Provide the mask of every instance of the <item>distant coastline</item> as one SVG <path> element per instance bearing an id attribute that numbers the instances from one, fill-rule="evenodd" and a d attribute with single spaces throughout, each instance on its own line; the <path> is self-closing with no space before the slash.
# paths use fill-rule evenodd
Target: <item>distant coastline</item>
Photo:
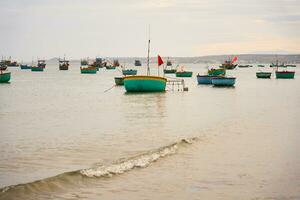
<path id="1" fill-rule="evenodd" d="M 296 64 L 300 63 L 300 54 L 234 54 L 239 57 L 238 58 L 238 63 L 269 63 L 276 62 L 277 59 L 279 63 L 283 63 Z M 170 60 L 177 64 L 184 63 L 221 63 L 233 55 L 211 55 L 207 56 L 185 57 L 169 57 Z M 146 57 L 103 57 L 110 60 L 117 59 L 122 63 L 134 63 L 135 60 L 141 60 L 142 64 L 146 62 Z M 150 62 L 156 62 L 157 57 L 152 57 Z M 59 59 L 57 58 L 53 58 L 48 60 L 49 61 L 56 61 Z M 79 61 L 80 59 L 81 58 L 77 59 L 71 60 L 71 62 Z M 90 57 L 90 59 L 94 59 L 96 58 Z M 165 60 L 168 57 L 164 57 Z"/>

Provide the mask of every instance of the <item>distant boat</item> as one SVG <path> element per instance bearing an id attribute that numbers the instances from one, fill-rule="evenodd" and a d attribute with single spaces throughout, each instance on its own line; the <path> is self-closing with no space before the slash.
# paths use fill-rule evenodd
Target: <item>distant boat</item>
<path id="1" fill-rule="evenodd" d="M 97 72 L 97 68 L 94 66 L 81 66 L 80 69 L 82 74 L 96 74 Z"/>
<path id="2" fill-rule="evenodd" d="M 115 84 L 118 85 L 124 85 L 124 77 L 115 77 L 114 80 L 115 80 Z"/>
<path id="3" fill-rule="evenodd" d="M 198 85 L 199 84 L 212 84 L 212 79 L 216 77 L 217 77 L 219 76 L 205 75 L 199 75 L 198 73 L 197 78 Z"/>
<path id="4" fill-rule="evenodd" d="M 140 60 L 135 60 L 135 61 L 134 65 L 137 66 L 142 66 L 142 64 Z"/>
<path id="5" fill-rule="evenodd" d="M 176 73 L 177 70 L 175 69 L 164 69 L 164 73 L 167 74 L 172 74 Z"/>
<path id="6" fill-rule="evenodd" d="M 44 60 L 38 60 L 37 67 L 40 67 L 45 68 L 46 66 L 46 61 Z"/>
<path id="7" fill-rule="evenodd" d="M 246 68 L 250 67 L 250 65 L 238 65 L 239 68 Z"/>
<path id="8" fill-rule="evenodd" d="M 39 72 L 44 71 L 44 67 L 42 66 L 32 66 L 31 69 L 31 71 L 35 71 Z"/>
<path id="9" fill-rule="evenodd" d="M 99 68 L 103 68 L 104 67 L 104 63 L 102 58 L 96 57 L 94 64 L 93 62 L 94 66 L 96 66 L 99 70 Z"/>
<path id="10" fill-rule="evenodd" d="M 263 65 L 257 65 L 257 67 L 266 67 Z"/>
<path id="11" fill-rule="evenodd" d="M 234 86 L 236 78 L 234 77 L 215 77 L 213 78 L 212 79 L 212 84 L 215 86 Z"/>
<path id="12" fill-rule="evenodd" d="M 63 60 L 59 60 L 59 70 L 68 70 L 69 66 L 69 61 L 67 60 L 65 60 L 65 57 Z"/>
<path id="13" fill-rule="evenodd" d="M 123 75 L 136 75 L 137 74 L 137 70 L 133 69 L 123 69 L 122 72 Z"/>
<path id="14" fill-rule="evenodd" d="M 226 70 L 223 68 L 216 69 L 212 68 L 208 70 L 208 75 L 213 76 L 225 75 L 226 74 Z"/>
<path id="15" fill-rule="evenodd" d="M 256 72 L 256 77 L 259 78 L 266 78 L 264 79 L 269 78 L 270 78 L 272 73 L 270 72 Z"/>
<path id="16" fill-rule="evenodd" d="M 172 66 L 172 64 L 171 60 L 168 59 L 166 65 L 168 66 Z"/>
<path id="17" fill-rule="evenodd" d="M 20 68 L 24 70 L 27 69 L 31 69 L 32 66 L 25 64 L 20 64 Z"/>
<path id="18" fill-rule="evenodd" d="M 88 65 L 88 61 L 84 59 L 82 59 L 81 62 L 81 66 L 85 66 Z"/>
<path id="19" fill-rule="evenodd" d="M 227 60 L 219 67 L 222 68 L 230 70 L 236 68 L 237 64 L 234 64 L 235 61 L 237 61 L 237 56 L 234 56 L 232 60 Z"/>
<path id="20" fill-rule="evenodd" d="M 106 69 L 108 70 L 112 70 L 116 69 L 116 66 L 110 65 L 106 65 Z"/>
<path id="21" fill-rule="evenodd" d="M 296 65 L 288 64 L 288 65 L 285 66 L 289 67 L 296 67 Z"/>
<path id="22" fill-rule="evenodd" d="M 150 38 L 148 41 L 148 45 L 147 64 L 147 75 L 138 75 L 128 76 L 124 77 L 124 85 L 127 92 L 164 92 L 166 87 L 167 79 L 163 77 L 157 76 L 150 76 L 149 58 L 150 52 Z M 163 63 L 162 59 L 158 55 L 158 67 Z"/>
<path id="23" fill-rule="evenodd" d="M 7 69 L 7 66 L 5 65 L 0 65 L 0 70 L 3 71 Z"/>
<path id="24" fill-rule="evenodd" d="M 116 58 L 113 62 L 113 66 L 117 67 L 120 66 L 119 62 Z"/>
<path id="25" fill-rule="evenodd" d="M 10 57 L 9 59 L 2 59 L 0 63 L 0 65 L 4 65 L 10 67 L 15 67 L 19 66 L 17 62 L 15 61 L 11 61 Z"/>
<path id="26" fill-rule="evenodd" d="M 293 79 L 295 74 L 295 72 L 293 71 L 277 71 L 275 72 L 276 76 L 276 79 Z"/>
<path id="27" fill-rule="evenodd" d="M 176 73 L 176 77 L 192 77 L 193 72 L 191 71 L 177 71 Z"/>

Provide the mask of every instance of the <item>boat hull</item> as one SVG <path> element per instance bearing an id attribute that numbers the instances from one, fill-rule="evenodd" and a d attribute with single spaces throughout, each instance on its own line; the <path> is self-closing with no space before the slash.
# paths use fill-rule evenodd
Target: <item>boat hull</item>
<path id="1" fill-rule="evenodd" d="M 295 74 L 295 72 L 293 71 L 283 71 L 281 72 L 277 71 L 275 72 L 276 76 L 276 79 L 293 79 Z"/>
<path id="2" fill-rule="evenodd" d="M 186 71 L 184 72 L 176 72 L 176 77 L 192 77 L 193 72 Z"/>
<path id="3" fill-rule="evenodd" d="M 208 70 L 208 75 L 213 76 L 225 75 L 226 74 L 226 70 L 222 68 L 218 69 L 212 69 Z"/>
<path id="4" fill-rule="evenodd" d="M 215 86 L 234 86 L 236 78 L 232 77 L 214 77 L 216 78 L 212 78 L 212 84 Z"/>
<path id="5" fill-rule="evenodd" d="M 44 71 L 44 67 L 33 67 L 32 66 L 31 71 L 39 72 Z"/>
<path id="6" fill-rule="evenodd" d="M 120 86 L 123 85 L 124 85 L 124 78 L 122 77 L 115 77 L 114 80 L 115 80 L 115 84 Z"/>
<path id="7" fill-rule="evenodd" d="M 156 76 L 126 76 L 128 77 L 124 77 L 124 85 L 127 92 L 163 92 L 165 91 L 167 79 L 162 77 Z"/>
<path id="8" fill-rule="evenodd" d="M 136 75 L 137 74 L 137 70 L 129 69 L 127 70 L 122 70 L 123 75 Z"/>
<path id="9" fill-rule="evenodd" d="M 270 72 L 256 72 L 256 77 L 259 78 L 270 78 L 272 73 Z"/>
<path id="10" fill-rule="evenodd" d="M 233 65 L 235 64 L 223 64 L 219 67 L 222 68 L 224 68 L 230 70 L 236 68 L 237 64 Z"/>
<path id="11" fill-rule="evenodd" d="M 198 84 L 212 84 L 212 78 L 216 78 L 218 76 L 203 75 L 197 75 L 197 80 Z"/>
<path id="12" fill-rule="evenodd" d="M 96 74 L 97 73 L 97 69 L 81 69 L 81 73 L 84 74 Z"/>

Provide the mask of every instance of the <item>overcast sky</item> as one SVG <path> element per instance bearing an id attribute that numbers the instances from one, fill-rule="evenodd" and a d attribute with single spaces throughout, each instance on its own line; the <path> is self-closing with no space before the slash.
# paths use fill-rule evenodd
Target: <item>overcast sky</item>
<path id="1" fill-rule="evenodd" d="M 147 56 L 148 25 L 151 25 L 151 53 L 153 57 L 159 53 L 163 56 L 195 56 L 225 54 L 257 53 L 274 52 L 300 53 L 300 0 L 148 0 L 57 0 L 0 0 L 0 56 L 11 56 L 18 59 L 29 60 L 33 57 L 48 58 L 62 56 L 66 54 L 68 58 L 75 59 L 86 57 L 104 56 Z"/>

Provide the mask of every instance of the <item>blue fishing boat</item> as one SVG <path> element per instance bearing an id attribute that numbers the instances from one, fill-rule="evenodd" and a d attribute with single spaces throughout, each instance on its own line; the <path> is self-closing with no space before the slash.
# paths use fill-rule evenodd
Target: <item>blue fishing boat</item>
<path id="1" fill-rule="evenodd" d="M 123 75 L 136 75 L 137 74 L 137 70 L 131 69 L 123 69 L 122 72 Z"/>
<path id="2" fill-rule="evenodd" d="M 219 76 L 204 75 L 199 75 L 198 73 L 197 78 L 198 85 L 199 84 L 212 84 L 212 79 L 216 77 L 217 77 Z"/>
<path id="3" fill-rule="evenodd" d="M 212 84 L 215 86 L 234 86 L 236 78 L 234 77 L 215 77 L 213 78 L 212 79 Z"/>

